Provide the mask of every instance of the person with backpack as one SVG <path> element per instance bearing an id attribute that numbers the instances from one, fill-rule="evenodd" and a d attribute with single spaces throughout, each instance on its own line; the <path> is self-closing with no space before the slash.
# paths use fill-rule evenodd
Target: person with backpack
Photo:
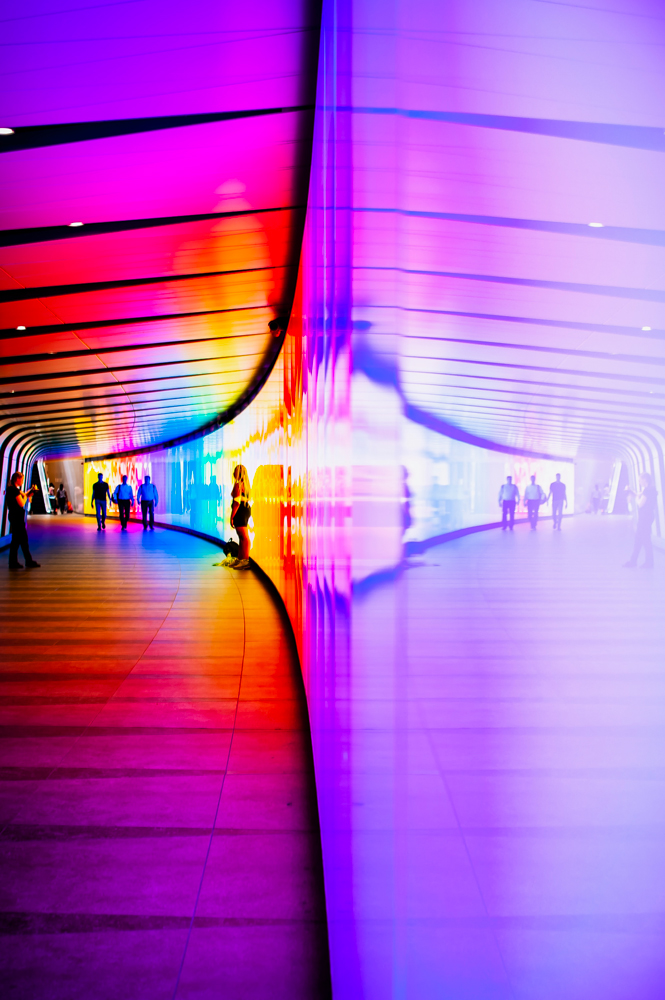
<path id="1" fill-rule="evenodd" d="M 530 482 L 526 487 L 524 493 L 524 497 L 527 507 L 527 512 L 531 530 L 536 530 L 537 526 L 539 509 L 540 505 L 547 500 L 546 494 L 540 485 L 536 484 L 536 475 L 530 476 Z"/>

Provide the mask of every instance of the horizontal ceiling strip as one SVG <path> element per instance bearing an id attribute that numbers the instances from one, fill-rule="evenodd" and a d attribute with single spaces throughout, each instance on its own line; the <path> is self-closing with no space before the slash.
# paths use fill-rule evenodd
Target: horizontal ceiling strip
<path id="1" fill-rule="evenodd" d="M 665 151 L 665 133 L 662 127 L 657 127 L 511 116 L 445 111 L 415 110 L 384 107 L 361 107 L 341 106 L 336 109 L 338 113 L 344 111 L 362 115 L 395 116 L 416 120 L 465 125 L 488 129 L 515 132 L 656 151 Z"/>
<path id="2" fill-rule="evenodd" d="M 436 315 L 485 320 L 492 322 L 503 322 L 531 326 L 539 326 L 556 329 L 576 330 L 649 339 L 665 340 L 665 330 L 657 328 L 594 323 L 579 321 L 559 320 L 536 317 L 528 317 L 499 314 L 490 314 L 457 310 L 430 309 L 422 307 L 409 307 L 398 305 L 377 305 L 368 308 L 426 315 Z M 409 336 L 413 339 L 437 339 L 437 337 L 399 334 L 403 337 Z M 366 328 L 371 330 L 371 323 Z M 359 326 L 363 329 L 361 320 Z"/>
<path id="3" fill-rule="evenodd" d="M 121 232 L 195 223 L 230 218 L 238 218 L 282 212 L 304 211 L 306 205 L 290 205 L 223 212 L 204 213 L 163 217 L 148 219 L 118 220 L 83 224 L 74 228 L 69 224 L 8 230 L 0 230 L 0 247 L 14 246 L 116 233 Z"/>
<path id="4" fill-rule="evenodd" d="M 61 372 L 51 372 L 35 374 L 27 374 L 0 378 L 0 385 L 5 385 L 72 378 L 80 379 L 82 377 L 128 371 L 136 371 L 144 369 L 153 369 L 178 365 L 183 366 L 220 360 L 214 358 L 188 359 L 121 366 L 113 366 L 91 369 Z M 193 373 L 188 377 L 200 377 L 207 373 Z M 255 358 L 256 354 L 247 356 Z M 76 387 L 80 390 L 80 384 Z M 238 360 L 237 356 L 233 359 Z"/>
<path id="5" fill-rule="evenodd" d="M 126 288 L 191 281 L 228 276 L 262 273 L 294 267 L 296 265 L 287 263 L 279 265 L 217 271 L 180 274 L 90 282 L 85 282 L 48 286 L 39 286 L 4 290 L 0 290 L 0 303 L 4 303 L 73 295 Z M 22 336 L 29 335 L 30 331 L 26 331 Z"/>
<path id="6" fill-rule="evenodd" d="M 612 226 L 603 224 L 573 223 L 458 213 L 437 212 L 387 207 L 369 207 L 353 207 L 352 212 L 362 214 L 397 215 L 404 218 L 412 218 L 533 231 L 610 241 L 615 241 L 654 246 L 665 246 L 665 231 L 633 227 Z"/>
<path id="7" fill-rule="evenodd" d="M 127 386 L 137 386 L 153 382 L 163 383 L 180 380 L 197 380 L 196 385 L 206 385 L 199 380 L 210 378 L 223 378 L 227 376 L 227 370 L 202 373 L 183 373 L 175 375 L 162 375 L 146 378 L 123 380 L 121 384 L 115 381 L 88 384 L 83 386 L 79 383 L 69 386 L 50 387 L 30 389 L 13 390 L 4 393 L 0 391 L 0 399 L 16 399 L 28 396 L 58 396 L 63 393 L 80 392 L 85 390 L 108 389 L 117 389 L 122 388 L 130 397 L 132 393 L 145 394 L 149 392 L 171 392 L 175 387 L 167 387 L 153 390 L 141 389 L 130 390 Z M 111 369 L 107 368 L 98 369 L 98 374 L 110 374 Z M 24 376 L 21 381 L 29 382 L 29 377 Z M 146 368 L 159 367 L 159 365 L 147 365 Z M 87 371 L 82 373 L 88 375 L 92 373 Z"/>
<path id="8" fill-rule="evenodd" d="M 607 416 L 611 414 L 613 424 L 639 421 L 643 421 L 643 415 L 615 411 L 610 407 L 594 409 L 588 407 L 567 409 L 563 406 L 550 405 L 539 407 L 533 405 L 526 411 L 518 409 L 518 404 L 511 406 L 508 401 L 486 400 L 477 400 L 469 396 L 467 403 L 458 397 L 451 397 L 449 402 L 439 399 L 432 402 L 431 407 L 433 411 L 483 416 L 496 414 L 502 419 L 522 423 L 527 422 L 530 426 L 534 423 L 546 425 L 553 419 L 557 421 L 556 427 L 562 426 L 566 427 L 574 423 L 593 421 L 601 421 L 607 424 Z M 422 404 L 423 395 L 410 397 L 410 401 Z M 563 417 L 558 413 L 560 409 L 564 410 Z"/>
<path id="9" fill-rule="evenodd" d="M 181 320 L 215 315 L 262 310 L 269 310 L 274 311 L 274 307 L 266 305 L 236 306 L 227 308 L 165 314 L 117 318 L 44 325 L 32 327 L 20 332 L 22 337 L 39 336 L 57 333 L 66 333 L 87 330 L 110 328 L 139 324 L 145 324 L 166 321 Z M 0 340 L 10 340 L 16 338 L 16 331 L 9 328 L 0 329 Z"/>
<path id="10" fill-rule="evenodd" d="M 477 400 L 479 404 L 483 401 L 505 402 L 495 398 L 495 394 L 509 397 L 508 402 L 514 397 L 525 397 L 525 399 L 514 398 L 514 406 L 525 407 L 536 406 L 547 409 L 551 407 L 576 410 L 587 412 L 624 412 L 617 407 L 630 408 L 630 412 L 636 410 L 657 413 L 665 413 L 665 405 L 658 404 L 654 395 L 649 395 L 649 401 L 643 403 L 630 400 L 616 399 L 614 394 L 609 398 L 596 400 L 582 396 L 573 396 L 539 392 L 535 390 L 501 389 L 494 387 L 484 388 L 482 396 L 477 392 L 473 395 L 455 395 L 455 393 L 472 392 L 472 387 L 461 386 L 448 382 L 424 383 L 419 379 L 412 383 L 402 378 L 401 383 L 403 389 L 410 386 L 412 392 L 423 389 L 431 392 L 417 391 L 419 399 L 427 397 L 435 401 L 463 399 Z M 17 404 L 18 408 L 36 404 Z M 446 395 L 442 398 L 441 389 L 446 389 Z M 548 387 L 553 389 L 558 386 L 555 382 Z M 581 406 L 584 402 L 590 406 Z"/>
<path id="11" fill-rule="evenodd" d="M 65 424 L 51 426 L 47 429 L 36 427 L 35 432 L 52 439 L 74 432 L 76 436 L 84 434 L 97 433 L 104 428 L 105 434 L 117 428 L 125 427 L 129 424 L 138 430 L 146 430 L 156 425 L 162 428 L 167 425 L 167 421 L 161 420 L 158 413 L 140 422 L 133 413 L 124 413 L 116 419 L 108 417 L 93 420 L 69 421 Z M 179 427 L 184 422 L 191 422 L 200 420 L 206 416 L 190 413 L 188 417 L 178 419 Z M 18 421 L 17 425 L 30 426 L 32 421 Z"/>
<path id="12" fill-rule="evenodd" d="M 50 125 L 16 126 L 11 134 L 0 136 L 0 153 L 27 149 L 88 141 L 183 127 L 188 127 L 227 121 L 313 111 L 315 105 L 299 105 L 290 107 L 281 107 L 220 112 L 175 115 Z"/>
<path id="13" fill-rule="evenodd" d="M 66 400 L 67 406 L 58 405 L 58 409 L 54 412 L 52 401 L 41 400 L 0 404 L 0 410 L 4 412 L 15 411 L 25 411 L 30 416 L 47 415 L 53 419 L 59 418 L 61 414 L 74 413 L 81 413 L 90 411 L 110 409 L 120 409 L 124 407 L 138 408 L 153 405 L 170 409 L 158 400 L 153 399 L 139 400 L 134 400 L 122 393 L 118 393 L 107 396 L 89 396 Z M 191 393 L 181 396 L 174 396 L 170 391 L 165 401 L 191 406 L 191 400 L 215 399 L 219 398 L 219 388 L 217 391 L 208 393 Z M 215 386 L 202 386 L 203 389 L 215 389 Z M 43 407 L 40 409 L 31 409 L 35 407 Z"/>
<path id="14" fill-rule="evenodd" d="M 235 377 L 222 385 L 217 383 L 164 388 L 160 390 L 145 390 L 140 394 L 149 398 L 137 398 L 132 394 L 121 392 L 104 395 L 82 396 L 56 399 L 51 395 L 16 403 L 17 395 L 5 394 L 5 401 L 0 404 L 0 410 L 4 412 L 25 411 L 31 413 L 48 413 L 52 419 L 56 419 L 61 412 L 81 412 L 88 409 L 121 409 L 127 406 L 137 408 L 151 405 L 162 406 L 166 403 L 171 404 L 192 404 L 205 399 L 218 399 L 232 391 L 239 385 L 245 385 L 245 370 L 240 370 L 232 373 Z M 109 387 L 123 388 L 120 383 L 109 383 Z"/>
<path id="15" fill-rule="evenodd" d="M 156 405 L 153 400 L 151 406 L 139 406 L 132 404 L 112 409 L 100 406 L 75 408 L 60 411 L 57 418 L 52 420 L 53 415 L 51 410 L 42 410 L 32 413 L 13 415 L 13 421 L 17 424 L 29 424 L 48 416 L 51 428 L 56 429 L 62 426 L 96 423 L 102 420 L 106 422 L 119 421 L 131 415 L 134 420 L 143 422 L 155 416 L 166 415 L 163 423 L 184 411 L 186 416 L 198 419 L 207 413 L 216 414 L 218 410 L 219 397 L 209 397 L 208 406 L 193 409 L 190 402 L 185 400 L 178 405 L 164 406 Z"/>
<path id="16" fill-rule="evenodd" d="M 582 283 L 555 281 L 548 280 L 450 271 L 438 271 L 400 268 L 387 266 L 361 266 L 354 267 L 354 270 L 385 271 L 409 275 L 438 277 L 490 283 L 494 283 L 549 290 L 631 299 L 642 301 L 665 302 L 665 290 L 637 288 L 628 286 L 611 286 Z"/>
<path id="17" fill-rule="evenodd" d="M 567 375 L 577 377 L 629 382 L 646 384 L 665 385 L 665 379 L 655 378 L 650 378 L 646 376 L 630 375 L 623 373 L 607 373 L 588 370 L 581 370 L 562 368 L 553 368 L 541 366 L 535 366 L 506 362 L 495 362 L 482 359 L 463 357 L 465 358 L 437 358 L 413 357 L 408 360 L 417 360 L 430 362 L 435 361 L 445 363 L 476 365 L 501 368 L 508 368 L 520 371 L 530 371 L 542 373 Z M 584 386 L 584 392 L 588 387 Z M 450 373 L 440 373 L 449 375 Z"/>
<path id="18" fill-rule="evenodd" d="M 651 355 L 638 355 L 610 352 L 588 351 L 560 346 L 553 346 L 487 341 L 472 339 L 426 336 L 417 334 L 411 335 L 400 334 L 401 341 L 425 341 L 444 344 L 451 343 L 488 348 L 546 353 L 614 362 L 663 366 L 665 362 L 665 358 Z M 406 361 L 412 355 L 406 354 L 402 356 Z M 438 360 L 435 356 L 431 360 Z"/>
<path id="19" fill-rule="evenodd" d="M 463 379 L 475 382 L 493 382 L 506 383 L 510 385 L 533 386 L 539 386 L 550 389 L 559 388 L 573 392 L 581 390 L 585 392 L 627 396 L 642 399 L 665 399 L 665 395 L 647 390 L 637 390 L 612 387 L 586 385 L 582 387 L 578 384 L 552 381 L 542 381 L 532 380 L 524 381 L 515 377 L 502 377 L 482 375 L 476 373 L 458 372 L 445 372 L 434 373 L 427 371 L 420 374 L 424 376 L 436 375 L 440 377 Z M 558 373 L 560 369 L 554 369 Z"/>
<path id="20" fill-rule="evenodd" d="M 81 357 L 91 357 L 116 353 L 130 353 L 138 351 L 154 350 L 198 344 L 213 343 L 224 341 L 245 341 L 252 337 L 266 337 L 268 330 L 259 332 L 239 335 L 235 334 L 222 335 L 189 339 L 173 340 L 164 342 L 138 343 L 64 351 L 43 352 L 32 354 L 0 357 L 0 367 L 15 364 L 35 363 L 45 361 L 53 361 Z M 248 308 L 267 308 L 263 307 L 245 307 Z M 226 309 L 218 312 L 226 312 Z"/>

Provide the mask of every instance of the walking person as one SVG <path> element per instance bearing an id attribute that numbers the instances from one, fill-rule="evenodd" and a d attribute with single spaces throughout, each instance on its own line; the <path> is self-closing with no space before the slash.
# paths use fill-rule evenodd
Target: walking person
<path id="1" fill-rule="evenodd" d="M 11 537 L 9 552 L 9 569 L 19 569 L 24 567 L 18 560 L 18 551 L 20 546 L 24 555 L 26 568 L 37 568 L 41 565 L 32 558 L 29 548 L 26 521 L 26 505 L 32 498 L 33 493 L 39 490 L 36 485 L 26 492 L 22 491 L 24 477 L 22 473 L 16 472 L 12 475 L 7 492 L 7 511 Z"/>
<path id="2" fill-rule="evenodd" d="M 650 474 L 642 473 L 639 478 L 639 488 L 637 492 L 629 489 L 626 491 L 635 497 L 637 508 L 637 526 L 633 551 L 630 558 L 623 566 L 628 567 L 636 567 L 640 551 L 644 547 L 644 559 L 643 568 L 653 568 L 653 548 L 651 534 L 656 511 L 657 492 Z"/>
<path id="3" fill-rule="evenodd" d="M 154 511 L 159 499 L 157 488 L 152 484 L 150 476 L 145 476 L 144 481 L 139 487 L 137 495 L 137 501 L 141 507 L 143 523 L 143 531 L 147 530 L 149 525 L 150 530 L 154 532 Z"/>
<path id="4" fill-rule="evenodd" d="M 61 483 L 56 493 L 56 499 L 59 510 L 61 515 L 65 515 L 67 507 L 68 496 L 63 484 Z"/>
<path id="5" fill-rule="evenodd" d="M 130 513 L 130 507 L 134 507 L 134 496 L 132 486 L 127 481 L 127 475 L 123 475 L 121 484 L 117 485 L 112 498 L 118 507 L 121 526 L 121 530 L 126 531 Z"/>
<path id="6" fill-rule="evenodd" d="M 600 508 L 602 497 L 602 492 L 598 484 L 595 484 L 594 488 L 591 494 L 591 502 L 592 510 L 594 514 L 598 514 Z"/>
<path id="7" fill-rule="evenodd" d="M 561 480 L 561 474 L 556 474 L 555 481 L 550 484 L 550 490 L 546 501 L 552 499 L 553 529 L 557 530 L 561 530 L 561 524 L 564 504 L 567 509 L 567 503 L 566 486 Z"/>
<path id="8" fill-rule="evenodd" d="M 239 555 L 237 559 L 229 557 L 221 564 L 233 569 L 244 570 L 249 568 L 250 542 L 248 524 L 251 515 L 249 478 L 245 466 L 237 465 L 233 471 L 232 505 L 230 523 L 232 528 L 236 530 L 239 540 Z"/>
<path id="9" fill-rule="evenodd" d="M 512 532 L 514 525 L 515 509 L 520 500 L 520 495 L 518 487 L 513 482 L 511 476 L 507 476 L 506 483 L 501 486 L 499 493 L 499 506 L 502 510 L 502 530 L 505 530 L 508 525 Z"/>
<path id="10" fill-rule="evenodd" d="M 95 508 L 97 520 L 97 531 L 106 530 L 107 500 L 111 500 L 110 490 L 107 482 L 103 481 L 103 474 L 99 473 L 97 482 L 93 484 L 92 491 L 91 507 Z"/>
<path id="11" fill-rule="evenodd" d="M 546 501 L 546 496 L 542 488 L 536 482 L 536 475 L 530 476 L 530 482 L 525 489 L 524 496 L 527 506 L 528 519 L 532 530 L 536 530 L 538 521 L 539 506 Z"/>

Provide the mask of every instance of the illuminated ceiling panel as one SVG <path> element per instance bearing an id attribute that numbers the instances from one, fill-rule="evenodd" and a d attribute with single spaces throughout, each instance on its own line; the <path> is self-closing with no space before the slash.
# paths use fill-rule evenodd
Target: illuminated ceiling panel
<path id="1" fill-rule="evenodd" d="M 183 437 L 232 414 L 256 392 L 278 352 L 281 339 L 270 334 L 267 323 L 290 312 L 307 198 L 319 25 L 317 5 L 293 0 L 244 8 L 222 3 L 141 2 L 92 8 L 81 1 L 62 13 L 55 4 L 32 0 L 17 19 L 5 23 L 0 127 L 14 130 L 0 137 L 0 181 L 4 195 L 0 215 L 0 352 L 3 361 L 1 399 L 4 423 L 33 434 L 43 455 L 98 454 L 142 448 Z"/>

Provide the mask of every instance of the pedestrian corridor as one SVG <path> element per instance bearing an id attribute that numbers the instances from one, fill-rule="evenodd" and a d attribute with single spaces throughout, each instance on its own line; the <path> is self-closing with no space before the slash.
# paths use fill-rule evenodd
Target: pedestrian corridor
<path id="1" fill-rule="evenodd" d="M 146 533 L 133 524 L 125 534 L 114 521 L 100 534 L 92 518 L 31 518 L 30 542 L 41 569 L 0 573 L 0 623 L 3 654 L 0 693 L 0 941 L 4 996 L 76 1000 L 128 997 L 173 998 L 317 998 L 327 996 L 328 959 L 319 834 L 306 707 L 299 668 L 279 612 L 269 592 L 253 573 L 235 573 L 213 566 L 221 550 L 197 538 L 164 529 Z"/>

